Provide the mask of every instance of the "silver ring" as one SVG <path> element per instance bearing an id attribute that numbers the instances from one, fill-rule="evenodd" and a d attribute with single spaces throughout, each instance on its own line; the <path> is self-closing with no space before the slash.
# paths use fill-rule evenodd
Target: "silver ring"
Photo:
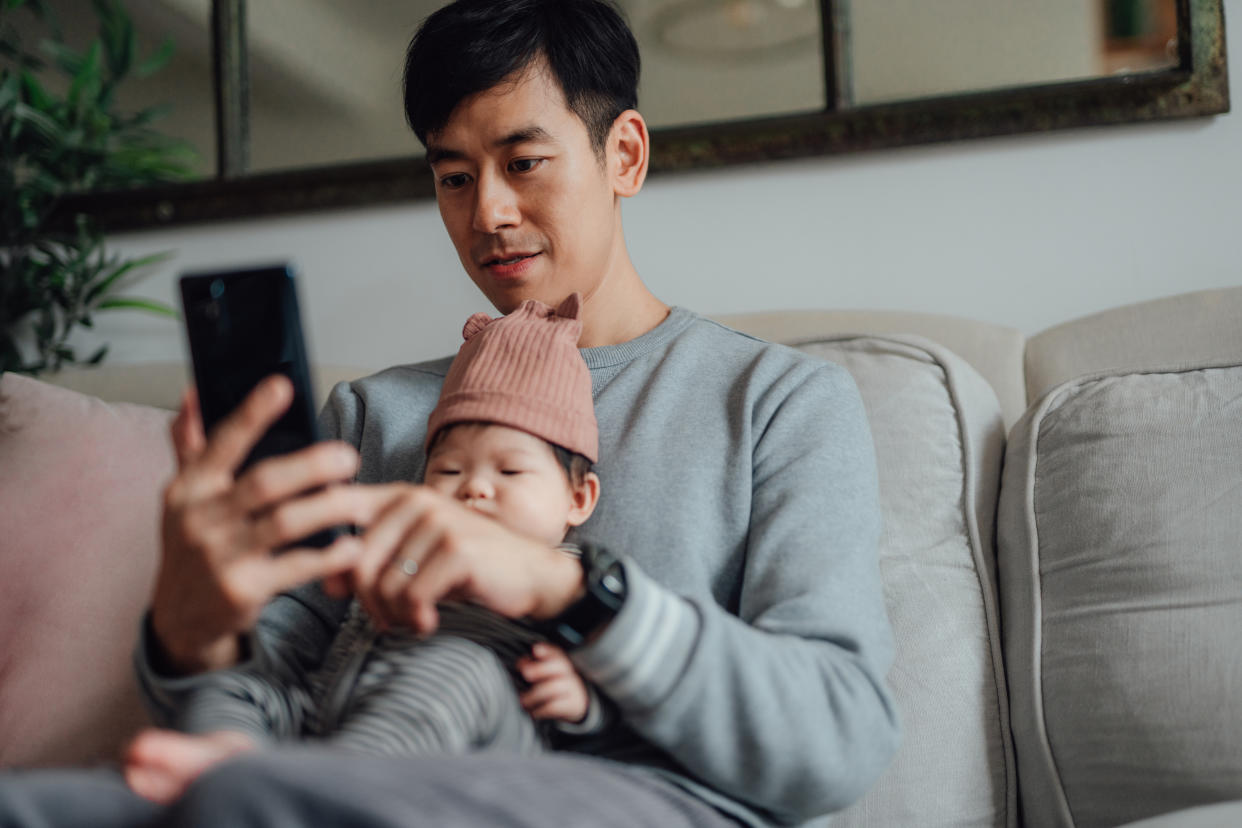
<path id="1" fill-rule="evenodd" d="M 416 560 L 407 557 L 402 560 L 401 565 L 402 572 L 408 576 L 413 576 L 419 571 L 419 564 Z"/>

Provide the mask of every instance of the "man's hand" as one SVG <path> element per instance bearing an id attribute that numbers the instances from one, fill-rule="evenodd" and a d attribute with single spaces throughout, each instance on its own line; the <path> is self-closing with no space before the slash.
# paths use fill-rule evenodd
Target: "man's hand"
<path id="1" fill-rule="evenodd" d="M 355 494 L 366 501 L 365 511 L 377 517 L 361 538 L 363 548 L 351 573 L 352 588 L 370 615 L 380 625 L 411 627 L 421 634 L 431 634 L 438 626 L 437 603 L 445 599 L 475 602 L 507 617 L 549 618 L 559 613 L 583 592 L 580 564 L 564 553 L 528 537 L 513 532 L 497 522 L 428 487 L 401 484 L 375 486 L 354 486 Z"/>
<path id="2" fill-rule="evenodd" d="M 552 644 L 540 643 L 534 645 L 530 656 L 518 660 L 517 669 L 524 679 L 532 686 L 520 695 L 521 706 L 535 719 L 553 719 L 570 723 L 579 723 L 588 715 L 589 695 L 585 683 L 564 651 Z"/>
<path id="3" fill-rule="evenodd" d="M 196 396 L 189 390 L 171 430 L 179 470 L 165 490 L 162 523 L 162 555 L 151 606 L 151 623 L 168 669 L 185 674 L 231 665 L 237 661 L 239 635 L 253 628 L 264 605 L 278 592 L 350 568 L 359 549 L 355 538 L 343 537 L 327 549 L 293 549 L 274 556 L 272 552 L 320 530 L 339 524 L 364 522 L 366 504 L 350 497 L 351 488 L 331 485 L 351 480 L 359 464 L 356 450 L 343 443 L 321 443 L 298 452 L 257 463 L 236 480 L 234 475 L 255 443 L 291 403 L 293 387 L 285 377 L 275 376 L 263 381 L 230 416 L 205 438 Z"/>
<path id="4" fill-rule="evenodd" d="M 197 735 L 184 734 L 176 731 L 149 728 L 139 733 L 126 749 L 123 769 L 125 781 L 135 793 L 160 804 L 168 804 L 179 798 L 193 780 L 214 765 L 237 754 L 255 749 L 256 745 L 248 736 L 237 732 L 221 731 Z"/>

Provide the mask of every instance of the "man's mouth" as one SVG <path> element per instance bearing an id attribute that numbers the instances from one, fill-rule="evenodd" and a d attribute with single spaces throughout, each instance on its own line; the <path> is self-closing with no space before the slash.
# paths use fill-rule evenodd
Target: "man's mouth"
<path id="1" fill-rule="evenodd" d="M 530 253 L 528 254 L 516 254 L 509 256 L 494 257 L 483 262 L 485 267 L 498 266 L 504 267 L 513 265 L 538 255 L 538 253 Z"/>

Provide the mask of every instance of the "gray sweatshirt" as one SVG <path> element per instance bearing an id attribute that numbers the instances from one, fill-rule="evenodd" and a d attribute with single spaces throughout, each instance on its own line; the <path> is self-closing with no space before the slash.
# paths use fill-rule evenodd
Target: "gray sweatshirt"
<path id="1" fill-rule="evenodd" d="M 880 522 L 873 446 L 859 392 L 845 369 L 785 347 L 764 343 L 676 307 L 658 327 L 629 343 L 581 350 L 591 371 L 600 438 L 602 495 L 595 513 L 568 538 L 598 542 L 624 559 L 629 599 L 602 636 L 572 655 L 580 672 L 617 705 L 626 727 L 613 728 L 590 752 L 661 774 L 750 825 L 791 825 L 846 806 L 863 794 L 888 764 L 898 741 L 897 715 L 884 679 L 894 654 L 876 557 Z M 360 483 L 422 480 L 424 428 L 451 359 L 394 368 L 335 388 L 321 418 L 325 432 L 355 444 L 362 456 Z M 251 638 L 246 669 L 302 673 L 320 663 L 348 606 L 311 586 L 274 598 Z M 138 650 L 139 679 L 157 721 L 185 723 L 196 693 L 226 679 L 228 671 L 178 678 L 161 677 L 151 666 L 148 640 Z"/>

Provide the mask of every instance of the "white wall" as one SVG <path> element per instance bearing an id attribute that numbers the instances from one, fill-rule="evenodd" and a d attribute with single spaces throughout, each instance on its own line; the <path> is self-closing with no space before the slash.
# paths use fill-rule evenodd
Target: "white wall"
<path id="1" fill-rule="evenodd" d="M 1242 284 L 1242 113 L 1210 119 L 998 139 L 656 178 L 624 210 L 631 251 L 648 284 L 663 300 L 709 313 L 794 307 L 885 308 L 939 312 L 990 320 L 1032 333 L 1067 319 L 1118 305 L 1185 291 Z M 132 292 L 171 300 L 177 271 L 293 257 L 304 274 L 303 300 L 317 360 L 373 367 L 446 353 L 456 348 L 461 322 L 486 303 L 465 278 L 430 202 L 403 206 L 231 223 L 120 236 L 113 241 L 126 254 L 174 249 L 176 258 Z M 113 362 L 176 357 L 182 346 L 176 325 L 129 312 L 100 318 L 99 332 L 113 344 Z M 1231 42 L 1242 43 L 1242 0 L 1225 0 Z M 1230 85 L 1242 91 L 1242 58 L 1234 57 Z"/>

